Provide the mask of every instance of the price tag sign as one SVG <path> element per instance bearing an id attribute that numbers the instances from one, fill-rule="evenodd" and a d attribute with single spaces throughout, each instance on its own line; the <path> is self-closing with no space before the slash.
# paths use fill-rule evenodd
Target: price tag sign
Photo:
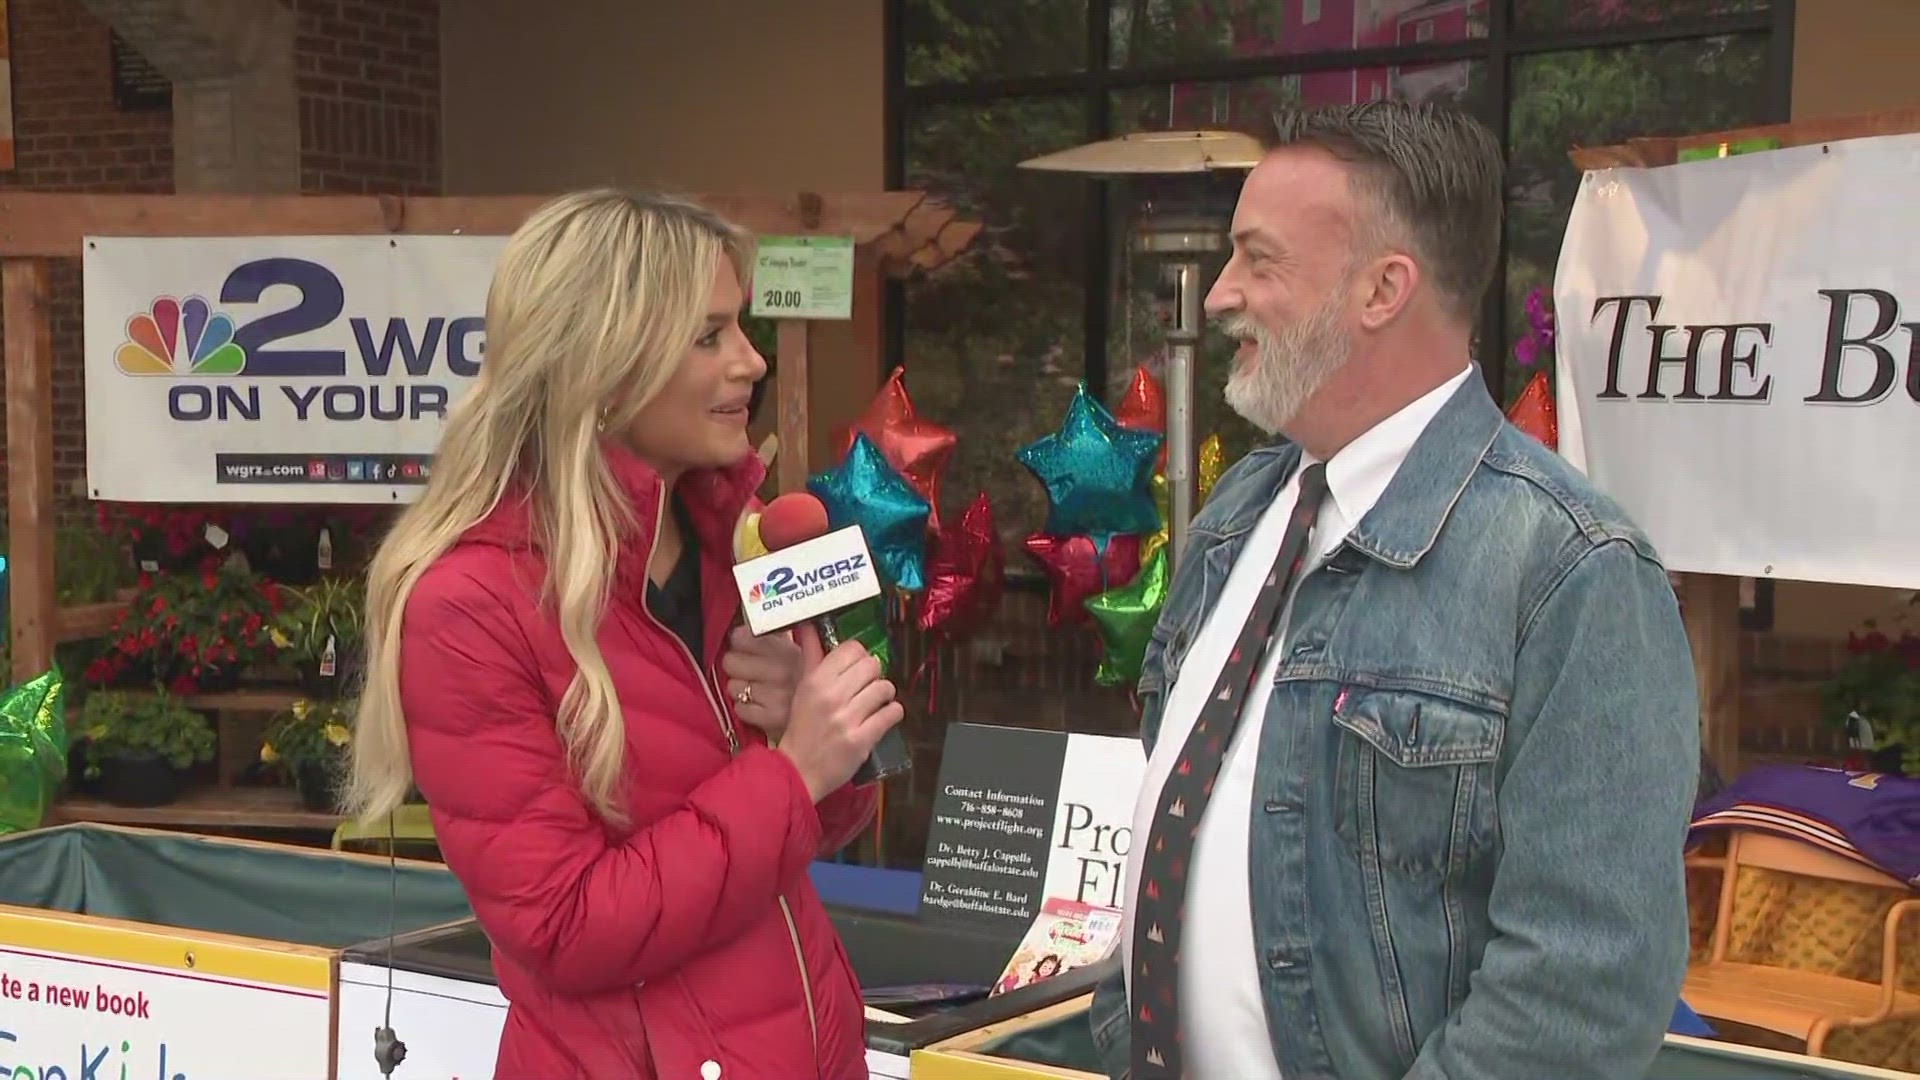
<path id="1" fill-rule="evenodd" d="M 850 320 L 854 254 L 854 246 L 851 237 L 809 236 L 768 236 L 759 239 L 752 291 L 751 315 L 770 318 Z"/>

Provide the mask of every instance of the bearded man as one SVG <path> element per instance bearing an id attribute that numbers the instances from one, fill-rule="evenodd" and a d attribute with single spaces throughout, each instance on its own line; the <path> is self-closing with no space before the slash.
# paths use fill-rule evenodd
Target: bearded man
<path id="1" fill-rule="evenodd" d="M 1695 680 L 1674 594 L 1646 536 L 1558 456 L 1505 422 L 1470 357 L 1471 329 L 1500 251 L 1502 186 L 1497 142 L 1473 119 L 1437 108 L 1381 102 L 1280 116 L 1233 215 L 1231 256 L 1207 299 L 1208 314 L 1241 342 L 1225 397 L 1238 413 L 1283 440 L 1234 465 L 1196 518 L 1137 687 L 1150 760 L 1132 831 L 1122 971 L 1097 993 L 1092 1023 L 1111 1076 L 1145 1080 L 1640 1080 L 1673 1013 L 1688 951 L 1682 851 L 1699 761 Z"/>

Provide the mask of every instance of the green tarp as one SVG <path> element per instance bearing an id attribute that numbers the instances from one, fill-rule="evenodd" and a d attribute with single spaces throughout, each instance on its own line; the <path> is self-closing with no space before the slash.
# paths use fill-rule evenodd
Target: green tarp
<path id="1" fill-rule="evenodd" d="M 1712 1050 L 1668 1045 L 1661 1050 L 1645 1080 L 1845 1080 L 1854 1075 L 1814 1064 L 1783 1064 L 1723 1055 Z M 1025 1062 L 1100 1073 L 1100 1066 L 1085 1013 L 1068 1016 L 1049 1024 L 999 1038 L 984 1045 L 980 1052 Z"/>
<path id="2" fill-rule="evenodd" d="M 70 825 L 0 837 L 0 903 L 324 948 L 341 948 L 471 916 L 470 908 L 456 880 L 444 868 L 401 865 L 391 873 L 386 862 L 345 858 L 324 850 L 266 848 L 183 834 L 132 832 L 87 825 Z"/>

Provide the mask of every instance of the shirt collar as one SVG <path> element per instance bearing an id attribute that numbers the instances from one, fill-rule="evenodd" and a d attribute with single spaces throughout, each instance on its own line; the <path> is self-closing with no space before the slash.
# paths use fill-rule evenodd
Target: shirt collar
<path id="1" fill-rule="evenodd" d="M 1361 521 L 1379 500 L 1424 430 L 1473 370 L 1470 364 L 1443 383 L 1390 415 L 1344 446 L 1325 464 L 1329 498 L 1346 523 L 1353 525 Z M 1303 452 L 1302 467 L 1319 460 Z"/>

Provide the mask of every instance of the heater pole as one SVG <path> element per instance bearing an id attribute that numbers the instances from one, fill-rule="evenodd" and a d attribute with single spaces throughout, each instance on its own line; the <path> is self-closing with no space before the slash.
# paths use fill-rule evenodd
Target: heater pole
<path id="1" fill-rule="evenodd" d="M 1169 567 L 1177 566 L 1185 551 L 1189 523 L 1195 509 L 1195 454 L 1193 400 L 1194 366 L 1203 318 L 1202 268 L 1198 262 L 1174 262 L 1167 267 L 1174 290 L 1173 321 L 1168 334 L 1170 346 L 1165 385 L 1167 408 L 1167 460 L 1166 473 L 1169 496 Z"/>

